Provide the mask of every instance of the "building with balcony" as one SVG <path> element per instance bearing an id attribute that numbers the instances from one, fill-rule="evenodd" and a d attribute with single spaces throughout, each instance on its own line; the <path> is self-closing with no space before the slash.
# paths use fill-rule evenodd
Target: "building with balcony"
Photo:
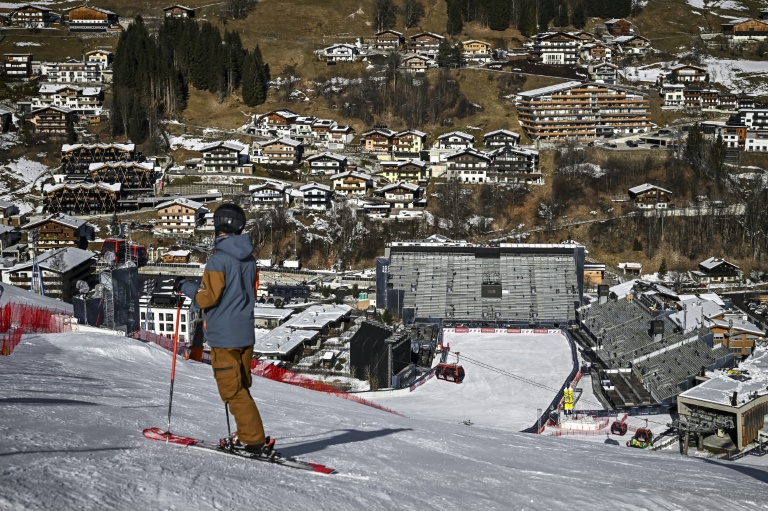
<path id="1" fill-rule="evenodd" d="M 431 59 L 435 59 L 439 51 L 439 45 L 444 40 L 443 36 L 436 34 L 427 32 L 423 32 L 409 37 L 409 48 L 414 54 L 425 56 Z"/>
<path id="2" fill-rule="evenodd" d="M 488 153 L 491 160 L 487 172 L 487 182 L 514 183 L 536 185 L 544 184 L 543 174 L 538 167 L 539 159 L 539 151 L 510 145 L 495 149 Z"/>
<path id="3" fill-rule="evenodd" d="M 64 135 L 76 119 L 76 113 L 66 107 L 52 106 L 46 106 L 31 111 L 27 118 L 34 126 L 36 132 L 57 135 Z"/>
<path id="4" fill-rule="evenodd" d="M 490 156 L 485 153 L 469 148 L 457 152 L 446 157 L 446 178 L 449 180 L 457 180 L 464 183 L 479 184 L 487 181 L 487 171 L 491 160 Z"/>
<path id="5" fill-rule="evenodd" d="M 330 209 L 332 205 L 333 192 L 329 186 L 313 182 L 310 182 L 300 187 L 299 190 L 303 197 L 303 205 L 304 209 L 322 210 Z"/>
<path id="6" fill-rule="evenodd" d="M 254 163 L 277 165 L 285 165 L 294 166 L 300 163 L 303 152 L 303 147 L 300 141 L 288 138 L 279 138 L 264 142 L 255 142 L 252 146 L 252 154 L 251 158 Z"/>
<path id="7" fill-rule="evenodd" d="M 109 10 L 93 6 L 86 5 L 82 5 L 66 10 L 66 21 L 70 31 L 105 31 L 119 28 L 119 18 L 117 14 Z"/>
<path id="8" fill-rule="evenodd" d="M 5 76 L 11 79 L 26 79 L 30 77 L 32 73 L 32 62 L 33 54 L 6 53 L 4 56 L 4 70 Z"/>
<path id="9" fill-rule="evenodd" d="M 382 161 L 381 164 L 382 171 L 379 175 L 385 178 L 390 182 L 407 182 L 422 185 L 426 185 L 431 178 L 431 169 L 427 163 L 419 160 L 411 160 L 403 161 Z"/>
<path id="10" fill-rule="evenodd" d="M 291 196 L 290 198 L 291 184 L 274 181 L 267 181 L 267 182 L 249 187 L 249 192 L 251 196 L 251 209 L 272 209 L 280 207 L 286 207 L 290 204 Z"/>
<path id="11" fill-rule="evenodd" d="M 564 32 L 556 32 L 539 34 L 534 38 L 531 53 L 531 61 L 547 65 L 554 65 L 575 66 L 579 60 L 579 51 L 583 42 L 578 37 Z"/>
<path id="12" fill-rule="evenodd" d="M 41 73 L 46 76 L 46 82 L 71 84 L 86 83 L 99 83 L 103 81 L 102 72 L 104 68 L 100 62 L 85 62 L 72 59 L 65 62 L 43 63 L 41 66 Z"/>
<path id="13" fill-rule="evenodd" d="M 407 209 L 422 208 L 426 206 L 426 200 L 423 196 L 424 189 L 415 184 L 406 182 L 399 182 L 383 186 L 374 190 L 375 195 L 382 198 L 390 207 L 390 209 Z"/>
<path id="14" fill-rule="evenodd" d="M 195 18 L 195 9 L 181 5 L 172 5 L 163 9 L 164 15 L 167 18 L 171 17 L 174 18 Z"/>
<path id="15" fill-rule="evenodd" d="M 204 172 L 209 173 L 229 173 L 252 174 L 251 165 L 247 162 L 249 161 L 248 148 L 246 145 L 230 141 L 216 142 L 205 145 L 200 149 L 203 154 L 201 165 Z"/>
<path id="16" fill-rule="evenodd" d="M 45 210 L 52 213 L 64 212 L 73 214 L 86 215 L 113 213 L 117 211 L 118 203 L 121 193 L 121 183 L 82 183 L 69 183 L 45 184 L 42 189 L 43 201 Z"/>
<path id="17" fill-rule="evenodd" d="M 92 283 L 94 274 L 94 264 L 96 256 L 93 252 L 72 247 L 67 247 L 47 251 L 37 257 L 38 272 L 36 272 L 32 261 L 25 262 L 2 270 L 2 279 L 4 283 L 28 290 L 33 287 L 35 292 L 40 292 L 48 297 L 58 299 L 71 304 L 73 297 L 79 294 L 76 285 L 77 281 L 81 280 L 87 283 Z M 33 273 L 39 273 L 35 277 L 33 286 Z"/>
<path id="18" fill-rule="evenodd" d="M 38 236 L 37 246 L 43 249 L 52 249 L 70 247 L 85 249 L 92 236 L 92 230 L 85 220 L 80 219 L 61 213 L 56 213 L 29 223 L 22 226 L 22 230 L 28 233 L 36 229 Z"/>
<path id="19" fill-rule="evenodd" d="M 504 129 L 500 129 L 485 134 L 483 137 L 483 144 L 486 149 L 495 149 L 507 146 L 519 146 L 520 135 L 512 131 Z"/>
<path id="20" fill-rule="evenodd" d="M 37 109 L 52 106 L 67 108 L 77 115 L 84 118 L 100 116 L 104 107 L 102 107 L 104 96 L 103 90 L 99 87 L 83 87 L 67 84 L 42 84 L 39 89 L 37 97 L 33 98 L 32 105 L 32 109 Z"/>
<path id="21" fill-rule="evenodd" d="M 158 217 L 155 226 L 155 231 L 157 234 L 177 236 L 192 236 L 196 227 L 202 223 L 208 210 L 203 204 L 184 198 L 180 198 L 160 204 L 155 207 Z"/>
<path id="22" fill-rule="evenodd" d="M 371 175 L 355 171 L 346 171 L 331 176 L 332 187 L 335 192 L 340 195 L 355 196 L 363 196 L 367 194 L 368 189 L 373 188 L 373 179 Z"/>
<path id="23" fill-rule="evenodd" d="M 10 21 L 12 25 L 16 26 L 39 29 L 48 27 L 54 22 L 57 17 L 51 10 L 44 6 L 31 4 L 26 4 L 18 7 L 10 13 Z"/>
<path id="24" fill-rule="evenodd" d="M 455 131 L 440 135 L 437 138 L 436 144 L 438 149 L 456 150 L 456 151 L 474 147 L 473 146 L 475 141 L 475 136 L 459 131 Z"/>
<path id="25" fill-rule="evenodd" d="M 331 175 L 340 173 L 346 170 L 348 162 L 347 157 L 343 155 L 327 152 L 312 155 L 305 158 L 304 163 L 309 169 L 310 174 L 315 175 Z"/>

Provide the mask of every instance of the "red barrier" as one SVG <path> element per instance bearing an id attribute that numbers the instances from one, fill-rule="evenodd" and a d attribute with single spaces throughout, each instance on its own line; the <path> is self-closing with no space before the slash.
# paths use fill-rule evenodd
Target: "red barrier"
<path id="1" fill-rule="evenodd" d="M 255 375 L 296 386 L 333 395 L 345 399 L 349 400 L 383 411 L 403 417 L 405 416 L 395 411 L 341 390 L 321 382 L 313 380 L 274 365 L 264 363 L 254 360 L 251 367 L 251 372 Z"/>
<path id="2" fill-rule="evenodd" d="M 140 330 L 130 335 L 133 338 L 139 340 L 156 344 L 169 351 L 173 351 L 173 339 L 169 339 L 165 336 L 144 330 Z M 188 344 L 180 341 L 177 355 L 186 355 Z"/>
<path id="3" fill-rule="evenodd" d="M 35 306 L 12 303 L 7 303 L 0 311 L 0 355 L 9 356 L 20 342 L 23 335 L 29 333 L 59 333 L 72 331 L 71 322 L 71 317 L 59 311 L 53 311 Z"/>

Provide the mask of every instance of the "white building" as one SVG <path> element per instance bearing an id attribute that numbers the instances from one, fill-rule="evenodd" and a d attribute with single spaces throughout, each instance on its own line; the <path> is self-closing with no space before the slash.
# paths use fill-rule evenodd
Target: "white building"
<path id="1" fill-rule="evenodd" d="M 205 215 L 209 210 L 200 203 L 184 198 L 177 198 L 177 199 L 159 204 L 155 208 L 158 212 L 158 217 L 155 227 L 155 232 L 159 234 L 188 236 L 194 234 L 194 230 L 202 221 Z"/>
<path id="2" fill-rule="evenodd" d="M 54 84 L 44 84 L 40 86 L 37 97 L 33 98 L 32 105 L 32 109 L 36 109 L 51 106 L 55 106 L 67 108 L 80 115 L 95 116 L 101 115 L 103 109 L 102 105 L 103 101 L 103 92 L 101 87 L 82 87 L 74 85 L 64 84 L 60 85 Z"/>
<path id="3" fill-rule="evenodd" d="M 317 183 L 311 182 L 300 187 L 299 190 L 303 197 L 303 206 L 305 209 L 326 210 L 331 208 L 333 192 L 329 186 Z"/>
<path id="4" fill-rule="evenodd" d="M 359 49 L 355 45 L 344 43 L 338 43 L 317 51 L 318 54 L 325 58 L 326 62 L 351 62 L 359 59 L 360 55 Z"/>

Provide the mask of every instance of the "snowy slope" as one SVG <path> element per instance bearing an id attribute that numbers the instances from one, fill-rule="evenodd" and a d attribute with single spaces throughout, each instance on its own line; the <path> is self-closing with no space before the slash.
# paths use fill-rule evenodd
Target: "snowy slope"
<path id="1" fill-rule="evenodd" d="M 124 338 L 79 334 L 57 334 L 27 337 L 10 357 L 0 357 L 0 509 L 279 509 L 283 510 L 498 509 L 631 509 L 768 509 L 768 473 L 757 468 L 536 436 L 426 419 L 400 417 L 337 398 L 257 378 L 253 391 L 270 432 L 284 453 L 328 464 L 353 477 L 317 475 L 171 446 L 142 438 L 141 428 L 165 425 L 170 355 L 162 349 Z M 217 439 L 225 431 L 223 412 L 208 365 L 178 361 L 173 431 Z"/>

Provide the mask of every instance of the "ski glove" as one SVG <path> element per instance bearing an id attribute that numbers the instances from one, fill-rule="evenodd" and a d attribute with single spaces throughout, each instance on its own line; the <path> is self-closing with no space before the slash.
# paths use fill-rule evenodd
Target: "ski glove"
<path id="1" fill-rule="evenodd" d="M 186 279 L 184 277 L 178 276 L 175 279 L 173 287 L 173 293 L 177 293 L 181 292 L 181 289 L 183 284 Z"/>

